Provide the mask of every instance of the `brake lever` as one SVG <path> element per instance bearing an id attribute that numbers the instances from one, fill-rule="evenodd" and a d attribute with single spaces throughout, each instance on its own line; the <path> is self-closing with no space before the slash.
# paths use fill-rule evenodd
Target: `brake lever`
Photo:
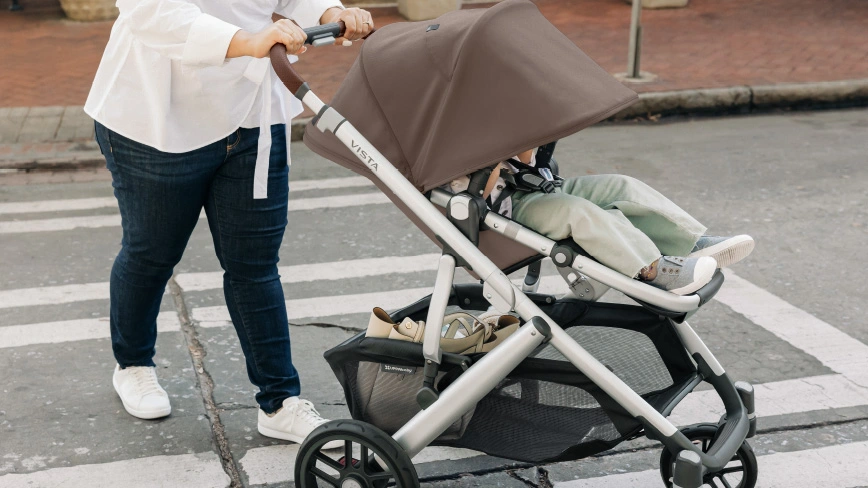
<path id="1" fill-rule="evenodd" d="M 312 47 L 319 47 L 325 45 L 330 45 L 336 43 L 336 38 L 332 36 L 324 37 L 314 39 L 311 43 Z"/>

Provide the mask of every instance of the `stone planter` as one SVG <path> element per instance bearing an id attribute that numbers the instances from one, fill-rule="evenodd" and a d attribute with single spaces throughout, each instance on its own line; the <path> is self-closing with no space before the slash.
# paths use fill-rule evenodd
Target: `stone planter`
<path id="1" fill-rule="evenodd" d="M 118 17 L 119 12 L 115 4 L 116 0 L 60 0 L 61 6 L 68 18 L 79 21 L 99 21 L 112 20 Z"/>
<path id="2" fill-rule="evenodd" d="M 461 0 L 398 0 L 398 9 L 400 14 L 410 21 L 416 21 L 432 19 L 450 11 L 461 9 Z"/>

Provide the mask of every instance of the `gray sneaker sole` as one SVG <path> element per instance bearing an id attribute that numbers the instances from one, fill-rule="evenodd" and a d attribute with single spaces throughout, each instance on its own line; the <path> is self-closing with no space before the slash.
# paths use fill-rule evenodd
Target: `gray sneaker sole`
<path id="1" fill-rule="evenodd" d="M 728 267 L 746 258 L 753 250 L 755 246 L 755 241 L 750 236 L 744 235 L 739 235 L 709 247 L 689 254 L 688 257 L 694 257 L 709 256 L 715 258 L 719 268 Z"/>

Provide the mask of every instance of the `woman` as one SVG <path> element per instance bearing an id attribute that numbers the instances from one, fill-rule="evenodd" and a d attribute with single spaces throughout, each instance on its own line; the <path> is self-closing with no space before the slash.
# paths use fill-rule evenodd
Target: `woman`
<path id="1" fill-rule="evenodd" d="M 303 53 L 304 27 L 343 20 L 348 28 L 340 43 L 362 38 L 374 28 L 370 13 L 360 9 L 345 9 L 338 0 L 118 0 L 119 13 L 84 110 L 96 120 L 96 136 L 113 178 L 113 185 L 122 218 L 123 239 L 110 276 L 110 321 L 113 351 L 117 362 L 112 382 L 126 409 L 133 416 L 149 420 L 171 414 L 168 396 L 158 383 L 153 362 L 157 316 L 166 285 L 204 208 L 224 277 L 224 296 L 243 350 L 250 381 L 258 387 L 259 432 L 271 437 L 300 442 L 323 420 L 309 401 L 299 400 L 300 382 L 292 363 L 284 297 L 277 270 L 278 253 L 287 221 L 288 153 L 286 130 L 290 119 L 302 111 L 298 100 L 291 99 L 291 114 L 284 113 L 284 90 L 271 69 L 267 54 L 275 43 L 285 44 L 289 53 Z M 272 23 L 273 12 L 288 18 Z"/>

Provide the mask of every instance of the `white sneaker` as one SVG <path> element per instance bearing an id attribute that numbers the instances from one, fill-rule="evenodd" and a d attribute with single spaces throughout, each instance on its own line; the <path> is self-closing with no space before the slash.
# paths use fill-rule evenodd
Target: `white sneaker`
<path id="1" fill-rule="evenodd" d="M 317 427 L 329 421 L 321 417 L 309 400 L 302 400 L 297 397 L 290 397 L 284 400 L 282 408 L 270 416 L 260 409 L 258 416 L 258 432 L 265 436 L 300 443 Z M 343 441 L 333 441 L 325 444 L 324 449 L 335 449 L 343 446 Z"/>
<path id="2" fill-rule="evenodd" d="M 146 419 L 154 419 L 168 416 L 171 412 L 171 407 L 168 395 L 158 382 L 154 367 L 129 367 L 122 370 L 118 364 L 114 372 L 112 381 L 115 389 L 121 400 L 126 411 L 137 418 Z"/>

